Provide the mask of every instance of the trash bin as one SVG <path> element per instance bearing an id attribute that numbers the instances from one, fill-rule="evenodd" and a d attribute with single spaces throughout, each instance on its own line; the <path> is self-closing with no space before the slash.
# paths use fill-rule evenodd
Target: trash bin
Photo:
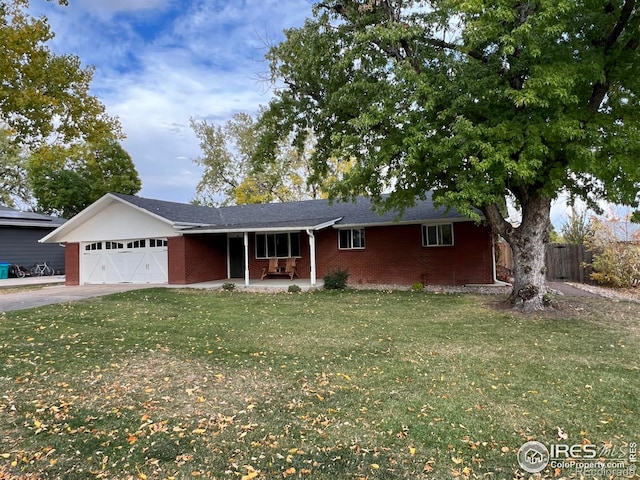
<path id="1" fill-rule="evenodd" d="M 0 279 L 7 279 L 10 265 L 9 263 L 0 263 Z"/>

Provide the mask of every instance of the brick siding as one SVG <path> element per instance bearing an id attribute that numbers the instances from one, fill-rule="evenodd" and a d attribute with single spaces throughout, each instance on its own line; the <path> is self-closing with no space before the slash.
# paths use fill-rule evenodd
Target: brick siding
<path id="1" fill-rule="evenodd" d="M 168 239 L 168 284 L 187 284 L 218 280 L 227 278 L 227 260 L 226 235 L 221 234 L 217 235 L 191 235 L 179 237 L 172 237 Z"/>
<path id="2" fill-rule="evenodd" d="M 80 281 L 80 247 L 79 243 L 67 243 L 65 247 L 65 281 L 66 285 L 71 286 L 79 285 Z"/>
<path id="3" fill-rule="evenodd" d="M 332 228 L 317 234 L 317 265 L 318 279 L 334 269 L 346 269 L 350 272 L 349 283 L 356 284 L 392 284 L 409 285 L 420 282 L 426 285 L 445 285 L 482 284 L 492 283 L 493 276 L 491 232 L 488 227 L 478 226 L 471 222 L 454 223 L 454 246 L 423 247 L 421 225 L 402 225 L 365 228 L 365 250 L 338 250 L 338 232 Z"/>

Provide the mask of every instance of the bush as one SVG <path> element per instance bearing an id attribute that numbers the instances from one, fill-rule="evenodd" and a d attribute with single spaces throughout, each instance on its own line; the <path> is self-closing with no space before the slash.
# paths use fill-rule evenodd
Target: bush
<path id="1" fill-rule="evenodd" d="M 302 290 L 300 286 L 293 284 L 288 287 L 288 292 L 291 293 L 300 293 Z"/>
<path id="2" fill-rule="evenodd" d="M 346 288 L 347 280 L 349 276 L 348 270 L 337 269 L 324 276 L 324 288 L 331 290 L 343 290 Z"/>
<path id="3" fill-rule="evenodd" d="M 233 283 L 227 282 L 229 283 L 225 283 L 222 285 L 222 289 L 226 291 L 232 291 L 234 290 L 236 285 Z"/>
<path id="4" fill-rule="evenodd" d="M 411 290 L 415 292 L 420 292 L 424 290 L 424 285 L 420 282 L 416 282 L 411 286 Z"/>
<path id="5" fill-rule="evenodd" d="M 593 281 L 603 285 L 620 288 L 633 286 L 636 279 L 640 277 L 640 246 L 632 243 L 620 241 L 612 226 L 608 225 L 604 222 L 596 221 L 594 230 L 588 239 L 588 247 L 591 251 L 593 258 L 590 266 L 594 272 L 589 275 Z"/>
<path id="6" fill-rule="evenodd" d="M 592 265 L 593 273 L 590 274 L 590 278 L 597 283 L 604 285 L 621 288 L 633 286 L 634 280 L 640 277 L 640 247 L 635 245 L 613 242 L 594 251 Z"/>

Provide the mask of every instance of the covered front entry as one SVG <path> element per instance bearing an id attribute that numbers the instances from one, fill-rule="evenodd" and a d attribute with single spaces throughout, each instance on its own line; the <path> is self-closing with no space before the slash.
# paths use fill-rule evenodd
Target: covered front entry
<path id="1" fill-rule="evenodd" d="M 126 241 L 106 241 L 85 243 L 81 244 L 80 257 L 80 284 L 106 284 L 129 283 L 152 284 L 163 284 L 168 282 L 168 255 L 167 240 L 163 238 L 151 238 Z"/>
<path id="2" fill-rule="evenodd" d="M 244 278 L 245 262 L 244 243 L 242 234 L 238 235 L 230 234 L 228 238 L 229 266 L 229 278 Z"/>

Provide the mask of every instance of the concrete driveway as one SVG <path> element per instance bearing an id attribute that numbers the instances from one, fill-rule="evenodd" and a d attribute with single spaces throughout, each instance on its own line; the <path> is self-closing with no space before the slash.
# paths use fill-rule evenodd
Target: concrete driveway
<path id="1" fill-rule="evenodd" d="M 42 288 L 12 293 L 3 293 L 0 290 L 0 313 L 5 312 L 25 309 L 59 303 L 75 301 L 105 295 L 137 289 L 151 288 L 155 285 L 117 284 L 119 285 L 100 285 L 66 286 L 62 285 L 48 286 Z"/>

